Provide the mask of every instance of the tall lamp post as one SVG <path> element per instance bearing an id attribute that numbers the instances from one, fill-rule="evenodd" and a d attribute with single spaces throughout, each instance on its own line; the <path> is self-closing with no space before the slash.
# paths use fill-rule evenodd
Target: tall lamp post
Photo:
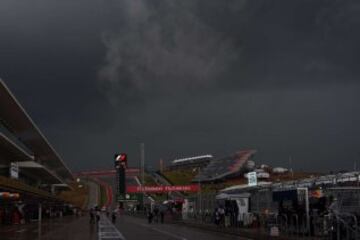
<path id="1" fill-rule="evenodd" d="M 145 182 L 145 145 L 146 144 L 142 143 L 140 145 L 140 157 L 141 162 L 140 166 L 141 170 L 141 185 L 142 191 L 141 189 L 142 195 L 142 209 L 144 209 L 145 203 L 145 194 L 144 190 Z"/>
<path id="2" fill-rule="evenodd" d="M 198 200 L 197 198 L 198 202 L 198 206 L 196 206 L 200 209 L 198 209 L 198 213 L 201 215 L 202 204 L 202 200 L 201 185 L 200 174 L 201 168 L 199 167 L 193 169 L 193 172 L 196 172 L 197 170 L 198 178 Z"/>
<path id="3" fill-rule="evenodd" d="M 201 169 L 202 168 L 198 167 L 198 176 L 199 176 L 198 180 L 199 196 L 199 211 L 201 217 L 202 209 L 202 195 L 201 188 L 200 173 Z"/>

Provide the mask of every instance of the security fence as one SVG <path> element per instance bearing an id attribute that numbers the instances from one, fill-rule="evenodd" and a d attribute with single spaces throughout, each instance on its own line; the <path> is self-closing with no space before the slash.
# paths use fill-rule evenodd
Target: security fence
<path id="1" fill-rule="evenodd" d="M 221 216 L 218 224 L 216 224 L 215 215 L 207 212 L 203 213 L 189 213 L 183 221 L 191 222 L 195 222 L 199 224 L 212 224 L 220 228 L 235 229 L 260 229 L 269 235 L 278 236 L 288 236 L 289 238 L 312 239 L 349 240 L 360 239 L 360 234 L 359 217 L 353 214 L 335 214 L 331 213 L 320 216 L 311 215 L 309 226 L 305 215 L 291 214 L 268 214 L 246 213 L 241 217 L 242 221 L 238 221 L 238 216 L 228 214 Z M 182 220 L 179 216 L 176 220 Z"/>
<path id="2" fill-rule="evenodd" d="M 196 223 L 201 225 L 220 228 L 224 231 L 228 230 L 230 231 L 253 230 L 257 232 L 261 231 L 265 234 L 275 236 L 282 236 L 291 239 L 315 239 L 338 240 L 351 240 L 360 239 L 360 225 L 359 216 L 347 213 L 339 214 L 329 213 L 325 215 L 310 215 L 310 221 L 308 225 L 306 215 L 292 214 L 271 214 L 249 213 L 244 214 L 240 217 L 230 213 L 221 216 L 217 224 L 214 212 L 207 211 L 201 212 L 190 212 L 184 213 L 177 211 L 176 213 L 170 210 L 165 212 L 165 223 L 188 223 L 192 224 Z M 143 218 L 147 218 L 147 213 L 142 211 L 136 212 L 128 212 L 126 214 Z M 158 224 L 160 216 L 153 216 L 153 222 Z"/>

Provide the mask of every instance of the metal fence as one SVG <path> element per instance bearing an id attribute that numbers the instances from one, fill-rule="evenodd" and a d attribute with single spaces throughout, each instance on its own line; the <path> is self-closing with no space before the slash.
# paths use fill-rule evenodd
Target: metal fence
<path id="1" fill-rule="evenodd" d="M 358 218 L 356 215 L 350 214 L 329 214 L 321 216 L 310 216 L 310 224 L 308 225 L 305 215 L 291 214 L 292 215 L 280 214 L 266 214 L 248 213 L 241 217 L 242 221 L 238 221 L 238 216 L 232 216 L 229 214 L 221 217 L 218 228 L 219 227 L 231 229 L 237 228 L 250 229 L 260 229 L 264 232 L 270 234 L 274 229 L 278 232 L 280 236 L 288 236 L 289 238 L 312 239 L 347 240 L 360 239 L 360 230 Z M 206 212 L 204 213 L 188 213 L 184 220 L 180 215 L 175 219 L 178 221 L 183 220 L 181 221 L 195 222 L 199 224 L 212 224 L 216 225 L 214 214 Z"/>
<path id="2" fill-rule="evenodd" d="M 278 232 L 280 236 L 287 237 L 294 239 L 315 239 L 338 240 L 351 240 L 360 239 L 360 234 L 359 217 L 353 214 L 336 214 L 330 213 L 326 215 L 310 215 L 310 225 L 308 227 L 305 215 L 291 214 L 269 214 L 247 213 L 241 216 L 242 221 L 238 221 L 238 216 L 228 214 L 222 217 L 217 226 L 215 223 L 215 217 L 213 213 L 209 212 L 205 212 L 201 213 L 197 212 L 190 213 L 172 212 L 167 212 L 165 216 L 165 223 L 175 223 L 182 222 L 202 224 L 231 230 L 252 229 L 256 231 L 260 230 L 269 235 L 274 232 Z M 148 215 L 142 211 L 137 212 L 127 212 L 128 215 L 144 218 Z M 159 222 L 154 215 L 154 223 Z"/>

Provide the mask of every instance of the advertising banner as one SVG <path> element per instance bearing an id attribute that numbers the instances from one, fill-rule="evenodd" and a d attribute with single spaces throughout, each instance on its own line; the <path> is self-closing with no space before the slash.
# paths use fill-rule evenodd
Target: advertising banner
<path id="1" fill-rule="evenodd" d="M 255 172 L 250 172 L 247 174 L 248 178 L 248 186 L 256 186 L 257 184 L 257 173 Z"/>
<path id="2" fill-rule="evenodd" d="M 13 162 L 11 162 L 10 169 L 10 176 L 11 178 L 18 179 L 19 177 L 19 167 L 17 163 Z"/>
<path id="3" fill-rule="evenodd" d="M 167 186 L 142 186 L 144 187 L 138 186 L 127 186 L 127 193 L 137 193 L 141 192 L 150 193 L 163 193 L 176 191 L 187 192 L 198 192 L 199 190 L 199 185 L 195 184 L 191 185 L 187 185 Z"/>

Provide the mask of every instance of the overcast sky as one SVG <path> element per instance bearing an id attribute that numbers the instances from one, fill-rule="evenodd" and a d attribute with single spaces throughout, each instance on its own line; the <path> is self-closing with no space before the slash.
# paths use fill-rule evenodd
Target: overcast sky
<path id="1" fill-rule="evenodd" d="M 157 167 L 160 158 L 167 161 L 177 158 L 209 153 L 221 157 L 241 149 L 253 148 L 258 151 L 255 160 L 259 163 L 288 167 L 291 155 L 294 169 L 320 171 L 352 169 L 355 161 L 360 165 L 360 30 L 360 1 L 310 0 L 180 0 L 0 0 L 0 76 L 9 86 L 72 170 L 112 168 L 114 152 L 128 152 L 130 165 L 137 166 L 139 159 L 139 142 L 145 142 L 147 163 Z"/>

